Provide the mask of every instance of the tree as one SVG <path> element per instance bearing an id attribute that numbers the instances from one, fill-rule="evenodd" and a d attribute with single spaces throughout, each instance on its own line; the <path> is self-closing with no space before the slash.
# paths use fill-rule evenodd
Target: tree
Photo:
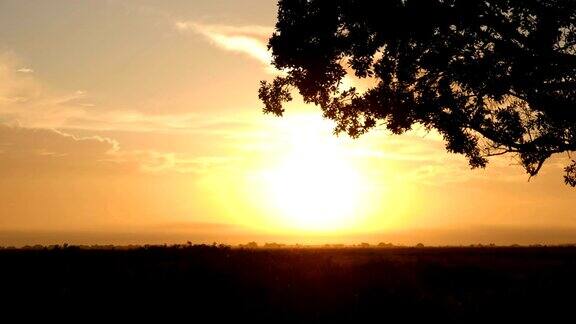
<path id="1" fill-rule="evenodd" d="M 490 156 L 514 154 L 530 176 L 536 175 L 546 160 L 554 154 L 576 150 L 576 0 L 398 0 L 376 1 L 344 0 L 280 0 L 276 30 L 269 40 L 274 67 L 285 72 L 270 82 L 262 81 L 258 96 L 264 104 L 264 112 L 281 116 L 284 112 L 283 103 L 292 100 L 292 90 L 296 88 L 306 103 L 312 103 L 322 108 L 323 116 L 336 122 L 335 134 L 346 133 L 352 137 L 357 137 L 382 124 L 393 133 L 400 134 L 418 124 L 429 130 L 435 129 L 444 137 L 447 151 L 466 155 L 472 168 L 485 167 Z M 348 73 L 373 80 L 374 87 L 362 92 L 353 87 L 342 89 L 342 81 Z M 576 161 L 571 160 L 565 168 L 565 183 L 576 187 Z"/>

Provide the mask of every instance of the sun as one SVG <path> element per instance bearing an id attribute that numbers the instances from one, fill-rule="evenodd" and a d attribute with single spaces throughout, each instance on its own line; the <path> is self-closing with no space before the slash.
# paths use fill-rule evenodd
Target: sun
<path id="1" fill-rule="evenodd" d="M 267 196 L 281 226 L 286 229 L 293 229 L 301 231 L 332 231 L 353 226 L 356 222 L 359 215 L 359 200 L 363 182 L 359 171 L 355 166 L 343 146 L 342 141 L 332 135 L 331 130 L 326 128 L 326 123 L 323 119 L 307 118 L 298 118 L 289 123 L 289 130 L 290 134 L 289 147 L 279 160 L 278 164 L 267 172 Z"/>

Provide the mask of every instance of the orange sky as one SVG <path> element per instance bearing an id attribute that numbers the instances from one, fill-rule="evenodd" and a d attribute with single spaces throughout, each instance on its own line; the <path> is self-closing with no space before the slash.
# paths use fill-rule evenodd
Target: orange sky
<path id="1" fill-rule="evenodd" d="M 272 78 L 277 72 L 270 65 L 265 41 L 275 25 L 275 1 L 99 1 L 44 1 L 8 0 L 0 2 L 0 245 L 48 243 L 110 243 L 213 242 L 239 243 L 249 240 L 322 243 L 393 242 L 406 244 L 535 243 L 563 243 L 576 241 L 575 190 L 563 185 L 561 168 L 568 156 L 555 156 L 534 179 L 529 180 L 512 156 L 497 158 L 484 170 L 470 171 L 463 157 L 445 153 L 440 136 L 417 129 L 403 136 L 392 136 L 380 128 L 357 140 L 331 135 L 332 124 L 321 119 L 319 110 L 296 100 L 282 119 L 262 115 L 257 95 L 258 81 Z"/>

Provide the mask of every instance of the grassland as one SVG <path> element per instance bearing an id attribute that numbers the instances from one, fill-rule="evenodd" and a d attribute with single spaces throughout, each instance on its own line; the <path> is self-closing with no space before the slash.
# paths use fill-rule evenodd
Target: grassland
<path id="1" fill-rule="evenodd" d="M 16 311 L 21 318 L 40 316 L 83 322 L 87 319 L 108 321 L 124 319 L 129 322 L 155 318 L 162 322 L 286 322 L 362 323 L 367 322 L 405 322 L 441 320 L 445 322 L 480 322 L 532 320 L 539 319 L 550 322 L 574 315 L 576 298 L 576 247 L 393 248 L 232 248 L 225 246 L 184 246 L 152 246 L 133 248 L 95 248 L 61 247 L 0 250 L 1 306 L 4 313 Z"/>

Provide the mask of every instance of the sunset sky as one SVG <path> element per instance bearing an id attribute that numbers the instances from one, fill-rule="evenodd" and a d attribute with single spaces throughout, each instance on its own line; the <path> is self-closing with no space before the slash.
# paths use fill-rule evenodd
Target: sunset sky
<path id="1" fill-rule="evenodd" d="M 562 154 L 551 159 L 531 181 L 511 155 L 492 159 L 487 169 L 470 170 L 464 157 L 446 153 L 440 135 L 417 129 L 398 137 L 380 128 L 356 140 L 332 135 L 332 124 L 322 119 L 319 108 L 305 105 L 297 96 L 283 118 L 263 115 L 257 92 L 260 80 L 271 80 L 276 73 L 265 45 L 275 23 L 276 5 L 274 0 L 193 0 L 84 0 L 80 1 L 4 0 L 0 2 L 0 245 L 47 244 L 59 243 L 102 244 L 209 242 L 242 243 L 247 241 L 321 243 L 391 242 L 400 244 L 543 243 L 576 242 L 576 190 L 563 185 L 562 167 L 570 157 Z M 361 88 L 366 83 L 348 79 Z"/>

